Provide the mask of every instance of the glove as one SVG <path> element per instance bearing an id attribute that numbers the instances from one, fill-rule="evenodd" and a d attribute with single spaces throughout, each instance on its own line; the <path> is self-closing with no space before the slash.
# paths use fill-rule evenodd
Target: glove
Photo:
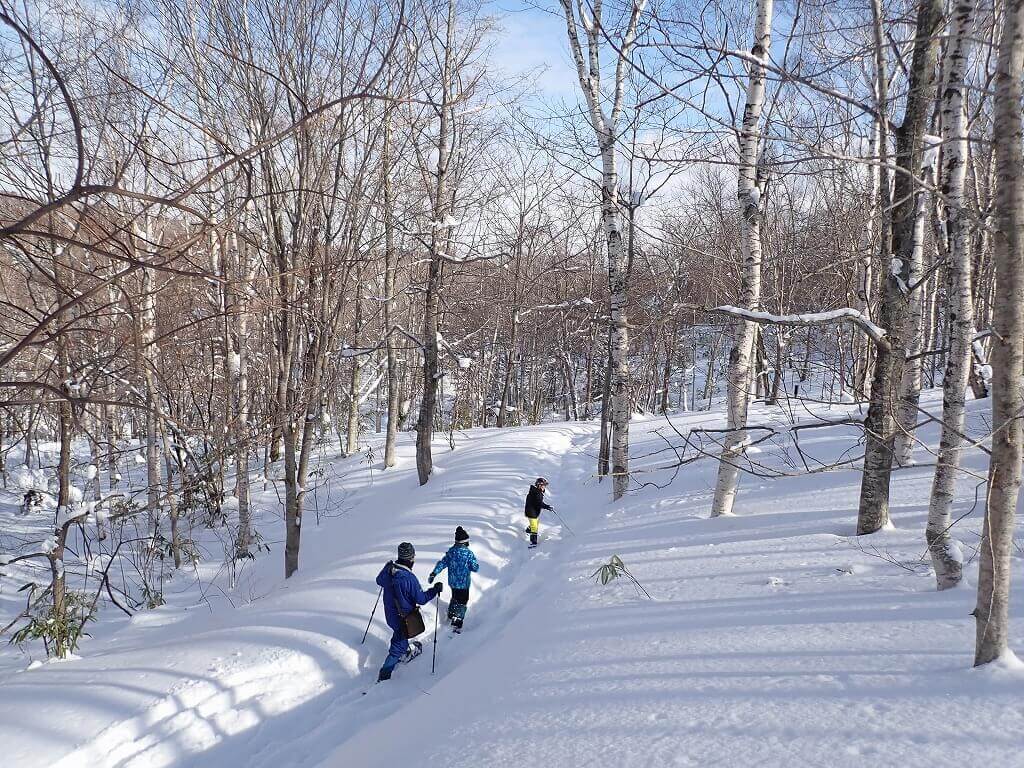
<path id="1" fill-rule="evenodd" d="M 433 590 L 435 596 L 440 596 L 443 591 L 443 586 L 440 582 L 434 585 Z"/>
<path id="2" fill-rule="evenodd" d="M 432 572 L 431 572 L 429 576 L 428 577 L 428 583 L 431 585 L 436 577 L 436 574 Z"/>

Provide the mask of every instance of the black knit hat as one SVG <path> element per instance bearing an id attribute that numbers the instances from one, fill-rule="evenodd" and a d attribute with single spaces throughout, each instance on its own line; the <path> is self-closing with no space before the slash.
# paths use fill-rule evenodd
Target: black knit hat
<path id="1" fill-rule="evenodd" d="M 415 548 L 411 543 L 403 542 L 399 544 L 397 552 L 398 556 L 398 559 L 402 560 L 411 561 L 415 559 Z"/>
<path id="2" fill-rule="evenodd" d="M 466 530 L 461 526 L 457 526 L 455 533 L 455 542 L 457 543 L 468 542 L 470 537 Z"/>

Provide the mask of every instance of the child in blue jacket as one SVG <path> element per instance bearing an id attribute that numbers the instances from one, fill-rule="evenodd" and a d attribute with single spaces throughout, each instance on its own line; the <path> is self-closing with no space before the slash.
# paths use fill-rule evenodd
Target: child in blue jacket
<path id="1" fill-rule="evenodd" d="M 428 583 L 432 583 L 441 572 L 448 568 L 448 583 L 452 592 L 448 610 L 448 618 L 456 632 L 461 632 L 468 604 L 471 573 L 479 571 L 479 564 L 474 554 L 469 548 L 469 536 L 463 527 L 457 526 L 455 534 L 455 543 L 437 563 L 428 578 Z"/>
<path id="2" fill-rule="evenodd" d="M 424 592 L 417 578 L 412 572 L 415 556 L 415 549 L 411 543 L 403 542 L 398 546 L 398 559 L 387 563 L 377 576 L 376 583 L 382 587 L 385 618 L 388 625 L 393 631 L 388 655 L 378 674 L 378 682 L 389 680 L 395 667 L 401 660 L 410 658 L 418 652 L 410 648 L 410 639 L 406 637 L 402 629 L 401 618 L 416 606 L 425 604 L 439 595 L 444 588 L 439 584 Z M 418 646 L 418 641 L 412 641 Z"/>

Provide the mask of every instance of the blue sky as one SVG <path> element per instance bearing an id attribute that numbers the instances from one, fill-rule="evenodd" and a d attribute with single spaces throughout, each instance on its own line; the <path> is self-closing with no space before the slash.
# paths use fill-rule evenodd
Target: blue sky
<path id="1" fill-rule="evenodd" d="M 497 0 L 487 8 L 499 20 L 502 30 L 498 35 L 493 55 L 494 63 L 510 73 L 524 73 L 539 68 L 544 68 L 536 82 L 536 88 L 544 97 L 576 99 L 577 79 L 567 49 L 565 23 L 560 14 L 546 12 L 520 0 Z M 553 10 L 559 7 L 555 1 L 546 5 Z"/>

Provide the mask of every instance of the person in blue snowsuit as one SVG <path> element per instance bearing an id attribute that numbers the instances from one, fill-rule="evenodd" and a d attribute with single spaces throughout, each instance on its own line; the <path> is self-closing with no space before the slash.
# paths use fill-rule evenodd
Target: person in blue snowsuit
<path id="1" fill-rule="evenodd" d="M 452 626 L 457 631 L 461 631 L 467 610 L 471 580 L 471 573 L 479 571 L 479 564 L 475 555 L 469 548 L 469 535 L 462 526 L 457 526 L 455 534 L 455 543 L 437 563 L 428 578 L 428 583 L 432 583 L 437 576 L 447 568 L 448 572 L 448 583 L 452 593 L 447 615 Z"/>
<path id="2" fill-rule="evenodd" d="M 411 543 L 403 542 L 398 546 L 398 559 L 387 563 L 377 576 L 376 582 L 383 590 L 382 596 L 387 625 L 393 630 L 388 656 L 379 671 L 378 682 L 390 679 L 395 666 L 411 653 L 409 638 L 405 637 L 400 618 L 419 605 L 423 605 L 436 598 L 441 594 L 443 588 L 440 583 L 424 592 L 418 580 L 412 572 L 415 556 L 415 549 Z"/>

